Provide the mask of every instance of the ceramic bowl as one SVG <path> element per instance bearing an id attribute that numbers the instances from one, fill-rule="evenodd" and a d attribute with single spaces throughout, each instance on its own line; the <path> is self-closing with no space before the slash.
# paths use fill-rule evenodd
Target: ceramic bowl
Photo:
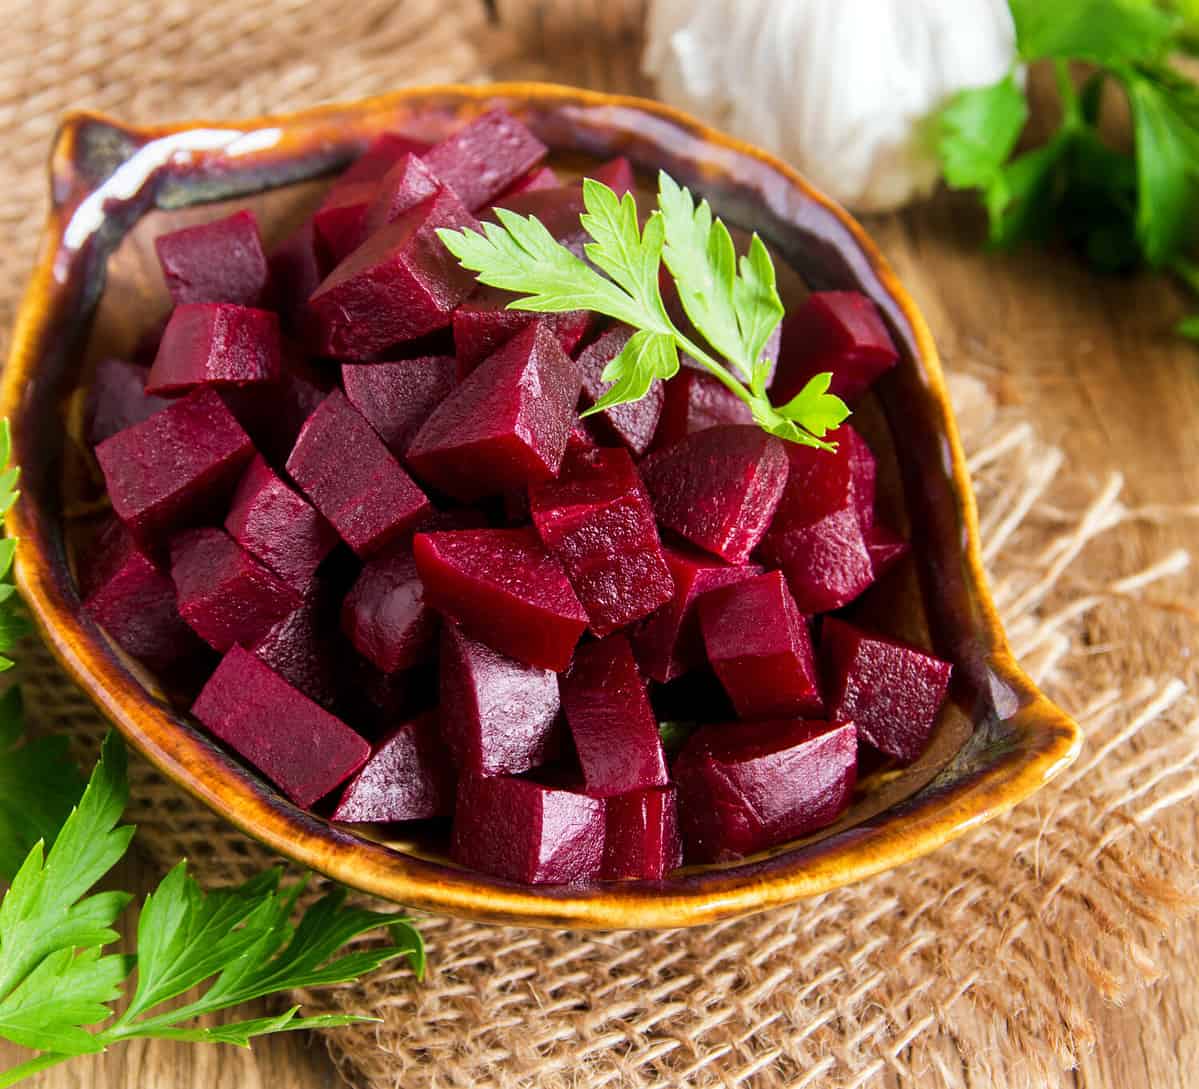
<path id="1" fill-rule="evenodd" d="M 8 531 L 21 539 L 15 577 L 43 636 L 68 672 L 137 749 L 180 786 L 275 851 L 352 887 L 410 906 L 485 920 L 588 928 L 683 927 L 761 910 L 851 883 L 932 851 L 1026 798 L 1072 760 L 1080 740 L 1076 725 L 1041 694 L 1012 658 L 983 577 L 974 500 L 934 344 L 921 315 L 861 226 L 773 157 L 649 101 L 535 83 L 409 88 L 388 96 L 284 116 L 136 128 L 90 114 L 74 114 L 60 128 L 51 159 L 52 204 L 40 257 L 20 313 L 0 396 L 0 412 L 11 418 L 16 459 L 24 468 L 23 498 L 9 518 Z M 433 139 L 496 103 L 515 113 L 552 149 L 555 167 L 576 174 L 598 159 L 627 154 L 649 186 L 659 167 L 704 196 L 727 221 L 761 234 L 787 272 L 781 277 L 792 301 L 807 289 L 858 289 L 877 301 L 903 357 L 854 419 L 880 453 L 880 492 L 888 518 L 911 534 L 914 560 L 864 598 L 869 621 L 928 646 L 954 664 L 954 685 L 928 752 L 910 768 L 881 768 L 864 778 L 846 817 L 820 834 L 732 864 L 684 869 L 662 881 L 605 884 L 589 888 L 527 888 L 453 866 L 434 841 L 388 839 L 383 829 L 366 836 L 299 810 L 207 735 L 81 613 L 74 569 L 78 527 L 99 494 L 94 466 L 79 439 L 78 402 L 97 357 L 130 352 L 168 307 L 151 240 L 160 232 L 251 205 L 272 241 L 310 211 L 330 177 L 379 133 L 396 129 Z"/>

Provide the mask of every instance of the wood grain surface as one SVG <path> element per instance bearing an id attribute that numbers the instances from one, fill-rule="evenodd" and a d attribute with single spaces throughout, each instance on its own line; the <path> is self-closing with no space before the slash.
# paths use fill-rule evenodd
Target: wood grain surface
<path id="1" fill-rule="evenodd" d="M 1171 325 L 1183 311 L 1183 298 L 1160 278 L 1097 279 L 1067 254 L 984 255 L 980 250 L 983 222 L 968 200 L 945 194 L 923 206 L 867 223 L 923 308 L 948 365 L 983 377 L 1002 400 L 1019 405 L 1042 435 L 1064 448 L 1069 466 L 1099 481 L 1114 469 L 1126 476 L 1126 499 L 1132 506 L 1199 498 L 1199 350 L 1169 335 Z M 1059 1085 L 1091 1089 L 1194 1089 L 1199 1068 L 1199 924 L 1178 925 L 1163 960 L 1166 976 L 1119 1009 L 1091 1002 L 1100 1044 Z M 105 1056 L 82 1058 L 30 1081 L 38 1089 L 321 1089 L 341 1083 L 319 1044 L 297 1034 L 265 1040 L 252 1050 L 138 1042 Z M 570 20 L 554 18 L 553 4 L 540 5 L 536 18 L 520 18 L 527 5 L 497 2 L 505 33 L 519 37 L 519 51 L 494 76 L 537 76 L 610 89 L 647 90 L 637 69 L 636 29 L 618 4 L 572 3 Z M 1086 639 L 1117 678 L 1175 670 L 1197 688 L 1199 664 L 1192 656 L 1199 603 L 1199 576 L 1195 569 L 1160 592 L 1156 606 L 1106 606 L 1091 620 Z M 1096 570 L 1130 570 L 1176 547 L 1195 544 L 1194 524 L 1134 524 L 1086 560 Z M 943 1081 L 963 1089 L 1015 1089 L 1028 1083 L 1018 1070 L 1006 1070 L 998 1052 L 964 1063 L 953 1038 L 939 1040 Z M 120 887 L 149 888 L 158 878 L 133 858 L 115 876 Z M 1183 807 L 1170 818 L 1188 835 L 1199 833 L 1199 809 Z M 18 1051 L 0 1043 L 0 1068 L 16 1060 Z M 581 37 L 603 40 L 610 48 L 577 50 Z"/>

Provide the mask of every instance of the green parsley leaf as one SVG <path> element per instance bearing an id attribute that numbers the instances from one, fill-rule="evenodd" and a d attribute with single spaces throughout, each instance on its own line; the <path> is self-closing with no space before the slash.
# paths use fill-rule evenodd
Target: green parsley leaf
<path id="1" fill-rule="evenodd" d="M 616 405 L 639 400 L 646 395 L 654 382 L 659 379 L 666 380 L 674 376 L 679 368 L 678 350 L 672 335 L 639 329 L 626 343 L 619 354 L 608 363 L 600 378 L 610 384 L 601 397 L 581 415 L 589 416 Z"/>
<path id="2" fill-rule="evenodd" d="M 1189 339 L 1199 342 L 1199 314 L 1190 315 L 1179 322 L 1175 327 L 1175 331 L 1180 335 Z"/>
<path id="3" fill-rule="evenodd" d="M 944 175 L 949 185 L 956 189 L 991 186 L 1014 149 L 1028 117 L 1027 100 L 1011 74 L 992 86 L 963 90 L 954 96 L 935 118 L 935 135 Z"/>
<path id="4" fill-rule="evenodd" d="M 821 438 L 829 431 L 834 430 L 850 416 L 850 410 L 840 398 L 827 392 L 831 384 L 832 372 L 823 372 L 813 376 L 795 397 L 776 411 L 785 419 L 791 422 L 803 420 L 807 428 Z"/>
<path id="5" fill-rule="evenodd" d="M 1021 58 L 1028 61 L 1044 58 L 1064 58 L 1088 61 L 1105 66 L 1154 61 L 1162 56 L 1179 26 L 1177 17 L 1154 6 L 1128 0 L 1010 0 Z"/>

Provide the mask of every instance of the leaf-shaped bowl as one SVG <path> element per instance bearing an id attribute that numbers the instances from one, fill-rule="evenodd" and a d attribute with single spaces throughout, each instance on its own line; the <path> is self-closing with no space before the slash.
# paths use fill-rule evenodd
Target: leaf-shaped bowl
<path id="1" fill-rule="evenodd" d="M 74 114 L 60 128 L 51 159 L 52 205 L 39 259 L 20 314 L 0 396 L 0 413 L 11 417 L 16 460 L 24 466 L 23 498 L 10 517 L 7 532 L 21 538 L 15 577 L 45 639 L 70 674 L 134 745 L 180 786 L 270 848 L 350 886 L 411 906 L 486 920 L 591 928 L 676 927 L 741 915 L 826 891 L 926 854 L 1026 798 L 1074 758 L 1079 742 L 1077 725 L 1040 693 L 1012 658 L 984 580 L 974 500 L 934 344 L 921 315 L 861 226 L 779 160 L 649 101 L 538 83 L 412 88 L 378 98 L 275 117 L 136 128 L 90 114 Z M 82 613 L 74 570 L 77 517 L 98 494 L 95 469 L 80 440 L 78 402 L 97 357 L 128 352 L 168 308 L 151 241 L 160 232 L 247 205 L 255 209 L 270 241 L 312 209 L 324 185 L 378 133 L 398 129 L 433 139 L 496 103 L 506 106 L 550 145 L 557 168 L 578 173 L 599 159 L 624 153 L 650 181 L 659 167 L 707 198 L 726 221 L 761 234 L 785 269 L 781 279 L 792 300 L 807 287 L 860 289 L 878 302 L 903 357 L 855 417 L 880 454 L 880 494 L 888 517 L 911 533 L 913 562 L 866 595 L 867 619 L 932 648 L 954 664 L 954 686 L 927 754 L 909 768 L 883 768 L 863 779 L 849 813 L 823 833 L 733 864 L 685 869 L 660 882 L 612 883 L 587 888 L 523 887 L 456 867 L 439 852 L 437 841 L 394 840 L 378 829 L 368 837 L 299 810 L 250 769 L 217 745 Z"/>

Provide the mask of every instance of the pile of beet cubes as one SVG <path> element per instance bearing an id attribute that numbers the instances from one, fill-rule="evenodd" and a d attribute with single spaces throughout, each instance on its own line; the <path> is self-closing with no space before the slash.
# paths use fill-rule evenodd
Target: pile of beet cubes
<path id="1" fill-rule="evenodd" d="M 784 443 L 753 426 L 742 403 L 694 368 L 638 401 L 581 422 L 577 413 L 603 393 L 602 371 L 631 333 L 581 312 L 543 317 L 506 309 L 510 295 L 478 286 L 441 245 L 434 228 L 472 226 L 498 204 L 538 216 L 563 243 L 581 252 L 581 190 L 541 164 L 547 149 L 509 114 L 495 110 L 433 147 L 399 135 L 381 136 L 334 185 L 317 211 L 268 257 L 250 212 L 160 236 L 156 248 L 175 305 L 149 362 L 104 360 L 90 389 L 88 425 L 115 517 L 89 549 L 80 575 L 86 613 L 122 648 L 185 693 L 199 723 L 295 801 L 345 823 L 452 820 L 452 856 L 461 864 L 527 884 L 661 877 L 682 863 L 741 857 L 831 823 L 850 802 L 860 745 L 909 762 L 925 748 L 948 683 L 949 664 L 828 615 L 861 595 L 907 546 L 874 516 L 875 457 L 850 426 L 840 429 L 836 454 Z M 814 372 L 832 370 L 835 390 L 852 402 L 897 356 L 874 305 L 853 293 L 812 294 L 774 340 L 776 397 L 790 398 Z M 700 722 L 673 760 L 662 748 L 659 717 Z M 629 163 L 616 159 L 593 173 L 620 192 L 633 185 Z"/>

